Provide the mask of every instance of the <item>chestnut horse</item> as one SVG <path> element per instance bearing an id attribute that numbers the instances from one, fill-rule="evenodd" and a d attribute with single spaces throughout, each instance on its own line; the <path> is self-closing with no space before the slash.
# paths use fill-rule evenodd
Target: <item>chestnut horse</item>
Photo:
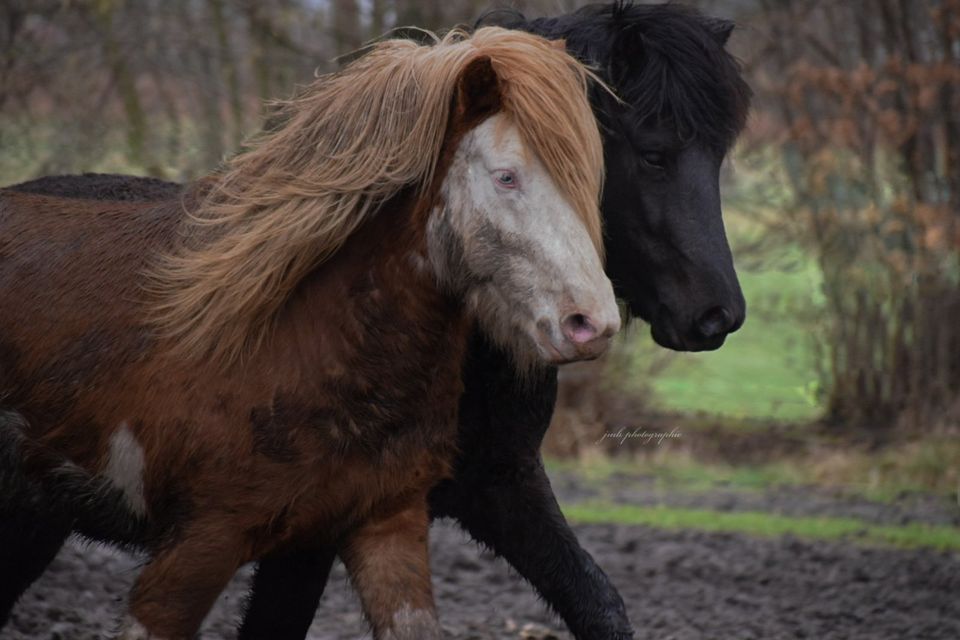
<path id="1" fill-rule="evenodd" d="M 321 78 L 283 108 L 281 123 L 212 175 L 188 187 L 180 200 L 163 203 L 82 201 L 0 190 L 0 519 L 12 523 L 44 510 L 44 526 L 147 549 L 151 557 L 132 590 L 122 638 L 188 638 L 196 632 L 210 606 L 239 565 L 270 554 L 330 546 L 342 556 L 376 638 L 439 639 L 427 559 L 427 493 L 449 473 L 456 450 L 456 424 L 464 354 L 473 321 L 514 356 L 517 371 L 599 355 L 619 326 L 619 311 L 601 265 L 598 201 L 602 172 L 602 143 L 587 99 L 588 70 L 554 43 L 520 32 L 487 27 L 470 36 L 455 32 L 433 46 L 386 41 L 339 73 Z M 4 549 L 0 573 L 9 584 L 31 578 L 16 574 L 17 560 Z"/>

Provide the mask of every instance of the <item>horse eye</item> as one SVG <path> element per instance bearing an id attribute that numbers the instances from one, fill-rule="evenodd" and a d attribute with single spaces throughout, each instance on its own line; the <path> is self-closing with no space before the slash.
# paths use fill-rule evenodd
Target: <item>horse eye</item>
<path id="1" fill-rule="evenodd" d="M 664 154 L 658 151 L 645 151 L 640 154 L 644 162 L 649 165 L 658 168 L 662 167 L 665 159 Z"/>
<path id="2" fill-rule="evenodd" d="M 512 189 L 517 186 L 517 177 L 513 171 L 505 170 L 497 171 L 496 180 L 499 185 L 505 188 Z"/>

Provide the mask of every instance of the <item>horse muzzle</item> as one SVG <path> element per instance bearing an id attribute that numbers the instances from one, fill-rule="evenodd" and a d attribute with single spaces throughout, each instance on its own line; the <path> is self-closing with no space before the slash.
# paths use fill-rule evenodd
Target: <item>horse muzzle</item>
<path id="1" fill-rule="evenodd" d="M 715 350 L 723 345 L 728 335 L 737 331 L 742 326 L 745 316 L 743 308 L 737 310 L 721 305 L 712 306 L 694 316 L 693 320 L 681 321 L 662 304 L 651 323 L 651 334 L 655 342 L 661 346 L 672 350 L 697 352 Z"/>
<path id="2" fill-rule="evenodd" d="M 589 315 L 581 313 L 573 313 L 565 316 L 559 323 L 559 331 L 550 330 L 543 326 L 549 324 L 542 321 L 537 325 L 539 329 L 536 341 L 542 358 L 549 364 L 558 365 L 578 361 L 595 359 L 603 354 L 608 349 L 613 337 L 620 330 L 620 319 L 618 314 L 607 317 Z"/>

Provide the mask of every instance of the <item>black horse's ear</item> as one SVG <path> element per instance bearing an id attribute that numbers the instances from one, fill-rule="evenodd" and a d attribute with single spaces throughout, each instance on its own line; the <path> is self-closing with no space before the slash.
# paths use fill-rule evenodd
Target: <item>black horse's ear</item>
<path id="1" fill-rule="evenodd" d="M 704 23 L 707 28 L 721 46 L 725 46 L 735 27 L 735 23 L 733 21 L 721 18 L 706 18 Z"/>
<path id="2" fill-rule="evenodd" d="M 488 11 L 480 16 L 474 24 L 474 29 L 490 26 L 496 26 L 509 29 L 518 30 L 523 30 L 527 23 L 525 16 L 520 12 L 514 9 L 506 8 L 501 8 Z"/>
<path id="3" fill-rule="evenodd" d="M 488 56 L 481 56 L 468 63 L 461 74 L 457 87 L 456 98 L 457 109 L 459 114 L 463 119 L 478 120 L 497 112 L 501 109 L 502 100 L 500 82 L 491 60 Z"/>

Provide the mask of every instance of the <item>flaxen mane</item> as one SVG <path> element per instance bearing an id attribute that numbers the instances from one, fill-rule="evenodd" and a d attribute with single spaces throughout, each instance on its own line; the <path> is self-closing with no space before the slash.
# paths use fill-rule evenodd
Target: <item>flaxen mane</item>
<path id="1" fill-rule="evenodd" d="M 161 258 L 148 275 L 147 289 L 156 301 L 151 317 L 160 334 L 172 341 L 172 351 L 182 356 L 209 357 L 228 364 L 260 344 L 280 308 L 308 272 L 332 256 L 367 217 L 405 185 L 429 185 L 441 150 L 457 80 L 469 62 L 487 56 L 499 78 L 503 111 L 515 122 L 527 146 L 536 153 L 583 220 L 597 248 L 601 249 L 601 226 L 597 202 L 602 180 L 602 144 L 586 93 L 590 72 L 556 44 L 529 34 L 491 27 L 478 30 L 473 36 L 455 31 L 430 47 L 404 40 L 384 41 L 340 72 L 319 78 L 299 96 L 280 105 L 280 128 L 260 135 L 211 179 L 209 188 L 181 224 L 179 245 Z"/>

